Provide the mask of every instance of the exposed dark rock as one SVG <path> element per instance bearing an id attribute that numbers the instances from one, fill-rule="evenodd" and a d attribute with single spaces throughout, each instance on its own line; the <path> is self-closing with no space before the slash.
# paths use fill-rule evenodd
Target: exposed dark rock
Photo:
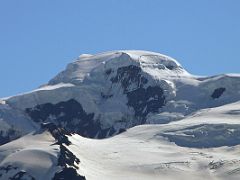
<path id="1" fill-rule="evenodd" d="M 54 123 L 48 122 L 50 123 L 43 123 L 42 122 L 41 127 L 44 129 L 48 130 L 57 141 L 57 144 L 61 144 L 63 143 L 67 145 L 70 145 L 71 143 L 68 139 L 66 135 L 70 135 L 70 133 L 69 133 L 62 128 L 58 128 Z"/>
<path id="2" fill-rule="evenodd" d="M 15 169 L 13 170 L 19 169 L 17 167 L 10 165 L 9 165 L 5 167 L 0 167 L 0 177 L 4 171 L 4 173 L 6 173 L 10 172 L 8 171 Z"/>
<path id="3" fill-rule="evenodd" d="M 52 179 L 55 180 L 86 180 L 86 178 L 85 177 L 78 174 L 74 168 L 64 168 L 63 170 L 55 174 L 54 178 Z"/>
<path id="4" fill-rule="evenodd" d="M 108 69 L 105 71 L 106 75 L 110 75 L 113 71 L 112 69 Z"/>
<path id="5" fill-rule="evenodd" d="M 130 66 L 126 66 L 118 68 L 117 73 L 117 75 L 115 77 L 111 78 L 112 83 L 121 83 L 122 87 L 123 87 L 124 93 L 127 93 L 128 89 L 129 86 L 135 84 L 137 88 L 138 87 L 144 87 L 142 86 L 148 82 L 148 80 L 142 75 L 141 70 L 141 68 L 137 66 L 131 65 Z"/>
<path id="6" fill-rule="evenodd" d="M 80 103 L 73 99 L 70 100 L 65 102 L 61 102 L 56 104 L 46 103 L 47 104 L 38 105 L 35 107 L 26 109 L 27 114 L 36 122 L 41 124 L 43 127 L 47 128 L 52 132 L 59 138 L 62 138 L 62 142 L 65 140 L 64 136 L 59 135 L 65 130 L 64 134 L 75 133 L 85 137 L 94 138 L 107 138 L 108 134 L 112 134 L 112 135 L 118 132 L 112 128 L 102 129 L 99 121 L 94 119 L 94 114 L 92 113 L 89 114 L 84 111 Z"/>
<path id="7" fill-rule="evenodd" d="M 224 92 L 225 90 L 226 92 L 226 88 L 220 87 L 222 88 L 219 88 L 215 89 L 211 96 L 213 99 L 216 99 L 220 97 Z"/>
<path id="8" fill-rule="evenodd" d="M 60 146 L 60 154 L 58 160 L 58 165 L 63 167 L 66 168 L 67 168 L 67 164 L 68 166 L 72 166 L 77 169 L 79 168 L 73 163 L 76 162 L 74 163 L 79 164 L 80 162 L 80 160 L 70 151 L 62 144 Z"/>
<path id="9" fill-rule="evenodd" d="M 123 90 L 124 94 L 126 94 L 128 99 L 128 101 L 127 105 L 133 107 L 133 108 L 135 112 L 135 116 L 143 120 L 144 120 L 147 114 L 151 112 L 154 113 L 158 112 L 159 108 L 160 108 L 165 105 L 165 98 L 163 90 L 161 87 L 157 86 L 144 88 L 144 85 L 147 84 L 148 80 L 143 76 L 141 68 L 137 66 L 132 65 L 128 66 L 118 68 L 116 77 L 111 78 L 112 83 L 121 83 Z M 135 90 L 129 91 L 129 87 L 133 87 L 131 86 L 135 85 Z M 139 124 L 144 123 L 143 121 Z M 168 67 L 171 68 L 173 67 Z"/>
<path id="10" fill-rule="evenodd" d="M 214 170 L 221 168 L 224 164 L 224 162 L 225 161 L 221 160 L 216 162 L 213 161 L 208 164 L 209 169 Z"/>
<path id="11" fill-rule="evenodd" d="M 45 122 L 51 122 L 55 124 L 59 128 L 64 128 L 67 132 L 72 133 L 77 133 L 83 136 L 93 138 L 98 134 L 101 129 L 100 123 L 96 120 L 94 120 L 94 114 L 92 113 L 89 114 L 84 111 L 80 103 L 73 99 L 68 100 L 68 101 L 55 104 L 48 103 L 40 105 L 38 105 L 35 107 L 26 109 L 27 114 L 36 122 L 40 123 Z"/>
<path id="12" fill-rule="evenodd" d="M 6 144 L 6 143 L 10 142 L 10 137 L 7 135 L 3 135 L 6 133 L 2 131 L 0 131 L 0 145 Z"/>
<path id="13" fill-rule="evenodd" d="M 22 170 L 19 170 L 19 168 L 15 166 L 9 165 L 5 167 L 0 167 L 0 179 L 5 176 L 9 173 L 11 177 L 7 176 L 10 177 L 7 179 L 12 180 L 35 180 L 35 178 L 26 172 Z M 18 170 L 20 171 L 16 173 L 17 170 Z M 12 175 L 13 174 L 15 175 Z"/>
<path id="14" fill-rule="evenodd" d="M 20 171 L 13 176 L 14 177 L 9 178 L 9 180 L 27 180 L 25 179 L 31 180 L 35 180 L 35 178 L 34 178 L 30 175 L 24 171 Z"/>
<path id="15" fill-rule="evenodd" d="M 93 113 L 89 114 L 86 113 L 83 109 L 80 103 L 73 99 L 70 99 L 70 100 L 63 102 L 62 102 L 55 104 L 48 103 L 40 105 L 35 106 L 37 107 L 31 108 L 27 108 L 26 111 L 31 117 L 35 122 L 45 122 L 46 119 L 50 119 L 51 118 L 50 115 L 55 116 L 58 120 L 59 121 L 63 123 L 68 121 L 68 119 L 72 119 L 76 117 L 78 117 L 82 119 L 86 119 L 89 120 L 93 119 L 94 114 Z M 71 129 L 71 124 L 66 124 L 69 125 Z"/>
<path id="16" fill-rule="evenodd" d="M 126 129 L 121 128 L 118 133 L 120 134 L 121 133 L 126 132 Z"/>
<path id="17" fill-rule="evenodd" d="M 171 65 L 166 66 L 166 68 L 170 70 L 176 69 L 175 68 L 175 66 Z"/>
<path id="18" fill-rule="evenodd" d="M 117 131 L 113 128 L 110 128 L 109 132 L 108 130 L 108 136 L 111 136 L 115 134 L 116 132 Z M 121 133 L 120 131 L 119 133 Z"/>
<path id="19" fill-rule="evenodd" d="M 98 140 L 99 139 L 102 139 L 107 137 L 112 136 L 116 134 L 118 134 L 118 133 L 113 127 L 109 127 L 111 128 L 101 129 L 97 135 Z"/>
<path id="20" fill-rule="evenodd" d="M 64 102 L 60 102 L 56 104 L 47 103 L 35 106 L 35 107 L 26 109 L 26 112 L 35 122 L 40 123 L 52 122 L 59 128 L 63 128 L 69 133 L 77 133 L 82 136 L 92 138 L 105 138 L 122 132 L 124 130 L 114 129 L 113 126 L 105 129 L 102 129 L 99 119 L 94 119 L 94 113 L 89 113 L 85 112 L 81 104 L 73 99 L 69 100 Z M 127 105 L 133 108 L 135 112 L 135 117 L 139 119 L 139 123 L 135 124 L 143 124 L 148 113 L 152 112 L 153 113 L 157 112 L 165 103 L 165 97 L 163 91 L 163 89 L 157 86 L 152 87 L 150 86 L 146 88 L 144 86 L 149 81 L 144 76 L 140 67 L 132 65 L 118 68 L 116 77 L 111 77 L 110 81 L 114 84 L 115 83 L 120 83 L 123 89 L 123 93 L 127 95 L 128 101 Z M 102 98 L 107 99 L 112 97 L 112 94 L 105 94 L 102 92 L 101 94 Z M 64 136 L 60 136 L 59 130 L 55 132 L 59 138 L 62 137 L 62 141 L 64 141 Z M 109 76 L 113 71 L 112 69 L 108 69 L 105 73 Z M 131 89 L 134 87 L 134 90 Z"/>
<path id="21" fill-rule="evenodd" d="M 128 105 L 134 108 L 135 114 L 135 116 L 140 117 L 146 117 L 147 114 L 151 112 L 154 113 L 158 112 L 159 108 L 161 108 L 165 103 L 165 98 L 163 90 L 160 87 L 156 86 L 152 87 L 150 85 L 149 87 L 145 89 L 143 88 L 139 88 L 134 91 L 133 91 L 127 93 L 128 101 Z"/>
<path id="22" fill-rule="evenodd" d="M 0 133 L 0 145 L 6 144 L 7 143 L 15 139 L 19 138 L 19 135 L 17 135 L 15 130 L 11 128 L 9 129 L 5 132 L 1 130 Z"/>
<path id="23" fill-rule="evenodd" d="M 101 97 L 105 99 L 107 99 L 113 97 L 113 95 L 111 94 L 104 94 L 102 91 L 101 93 Z"/>
<path id="24" fill-rule="evenodd" d="M 59 172 L 55 173 L 54 177 L 53 178 L 54 180 L 58 180 L 62 179 L 62 180 L 66 179 L 81 180 L 85 180 L 85 177 L 82 176 L 77 173 L 78 166 L 77 166 L 80 162 L 80 161 L 65 145 L 69 146 L 71 143 L 66 135 L 71 135 L 63 129 L 62 128 L 58 128 L 54 123 L 43 123 L 41 124 L 42 130 L 48 130 L 56 140 L 57 141 L 56 144 L 58 144 L 60 149 L 58 160 L 58 166 L 60 166 L 62 170 Z"/>
<path id="25" fill-rule="evenodd" d="M 78 166 L 77 166 L 80 162 L 80 161 L 65 145 L 69 146 L 71 142 L 69 141 L 67 137 L 61 129 L 55 127 L 57 126 L 52 123 L 48 123 L 47 126 L 51 131 L 50 131 L 55 139 L 57 140 L 57 144 L 61 145 L 60 146 L 60 154 L 58 158 L 58 166 L 60 166 L 62 170 L 59 172 L 55 173 L 53 180 L 61 180 L 59 179 L 66 180 L 70 179 L 77 180 L 85 180 L 85 177 L 78 174 L 77 172 Z"/>

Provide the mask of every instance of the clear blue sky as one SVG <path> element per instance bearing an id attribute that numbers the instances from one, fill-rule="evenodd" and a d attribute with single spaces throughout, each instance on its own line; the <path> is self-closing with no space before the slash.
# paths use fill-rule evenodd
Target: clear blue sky
<path id="1" fill-rule="evenodd" d="M 0 0 L 0 97 L 12 95 L 31 90 L 46 82 L 57 73 L 65 68 L 66 64 L 72 61 L 82 53 L 95 53 L 112 50 L 121 49 L 138 49 L 154 51 L 169 55 L 177 59 L 189 72 L 200 75 L 211 75 L 225 73 L 240 73 L 240 0 L 200 0 L 196 1 L 192 0 L 42 0 L 38 1 L 28 0 Z"/>

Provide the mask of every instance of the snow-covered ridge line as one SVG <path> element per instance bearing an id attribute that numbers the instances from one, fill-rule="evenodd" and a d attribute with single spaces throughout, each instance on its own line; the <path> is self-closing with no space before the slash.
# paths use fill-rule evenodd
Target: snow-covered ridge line
<path id="1" fill-rule="evenodd" d="M 22 96 L 28 94 L 30 94 L 34 92 L 43 91 L 47 91 L 54 90 L 60 88 L 69 87 L 73 87 L 74 85 L 75 84 L 67 83 L 58 83 L 60 84 L 50 85 L 44 85 L 34 90 L 27 92 L 19 94 L 13 96 L 5 97 L 0 99 L 0 104 L 5 102 L 7 100 L 16 96 Z"/>
<path id="2" fill-rule="evenodd" d="M 194 112 L 204 108 L 215 107 L 234 102 L 240 100 L 240 91 L 235 89 L 240 89 L 240 77 L 233 74 L 231 75 L 222 75 L 210 77 L 197 77 L 190 74 L 174 59 L 158 53 L 143 51 L 124 50 L 107 52 L 94 55 L 83 55 L 76 61 L 68 65 L 66 69 L 60 73 L 47 84 L 31 92 L 15 96 L 9 98 L 5 98 L 3 102 L 7 103 L 11 108 L 21 110 L 25 116 L 30 117 L 35 123 L 51 121 L 60 125 L 64 123 L 68 130 L 88 137 L 101 138 L 115 135 L 127 129 L 140 124 L 152 124 L 167 123 L 181 119 Z M 73 117 L 70 106 L 77 108 Z M 87 130 L 80 126 L 88 127 Z"/>
<path id="3" fill-rule="evenodd" d="M 208 179 L 221 180 L 225 179 L 238 180 L 240 175 L 240 161 L 239 157 L 240 135 L 240 74 L 227 74 L 208 77 L 195 76 L 189 73 L 174 59 L 161 54 L 145 51 L 121 50 L 92 55 L 86 54 L 82 55 L 48 83 L 30 92 L 6 98 L 0 99 L 0 178 L 24 179 L 67 179 L 71 178 L 93 180 L 119 180 L 126 179 L 149 180 L 166 179 L 170 180 L 181 179 L 192 179 L 197 180 Z"/>
<path id="4" fill-rule="evenodd" d="M 111 65 L 114 66 L 118 66 L 119 68 L 126 58 L 127 58 L 129 63 L 131 60 L 134 64 L 134 62 L 138 64 L 138 66 L 142 66 L 141 65 L 140 61 L 144 61 L 156 66 L 157 67 L 161 64 L 171 63 L 169 64 L 172 66 L 177 66 L 181 67 L 181 65 L 174 59 L 168 56 L 162 55 L 162 54 L 145 51 L 129 50 L 124 50 L 122 51 L 113 51 L 101 53 L 94 55 L 85 55 L 81 56 L 74 62 L 68 65 L 66 70 L 57 75 L 54 79 L 50 80 L 49 84 L 54 84 L 56 83 L 70 81 L 72 80 L 72 82 L 78 84 L 82 82 L 85 76 L 89 73 L 95 68 L 103 64 L 110 62 L 108 61 L 115 62 Z M 184 73 L 188 74 L 187 72 Z"/>

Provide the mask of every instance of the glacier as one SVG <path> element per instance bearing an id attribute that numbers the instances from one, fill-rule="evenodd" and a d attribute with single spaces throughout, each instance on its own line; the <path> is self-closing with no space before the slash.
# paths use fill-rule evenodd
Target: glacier
<path id="1" fill-rule="evenodd" d="M 168 56 L 154 52 L 135 50 L 117 50 L 94 55 L 88 54 L 83 54 L 47 83 L 32 91 L 0 99 L 0 179 L 14 178 L 23 179 L 58 179 L 62 178 L 77 179 L 192 179 L 239 179 L 240 173 L 239 144 L 240 126 L 239 122 L 240 114 L 240 74 L 224 74 L 207 77 L 194 75 L 189 72 L 176 60 Z"/>

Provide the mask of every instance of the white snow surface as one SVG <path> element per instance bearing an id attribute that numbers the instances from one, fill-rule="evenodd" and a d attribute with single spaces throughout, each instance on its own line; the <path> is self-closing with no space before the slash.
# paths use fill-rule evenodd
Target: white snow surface
<path id="1" fill-rule="evenodd" d="M 203 148 L 181 147 L 159 135 L 160 134 L 170 130 L 180 129 L 195 125 L 208 124 L 240 124 L 239 120 L 240 116 L 240 102 L 221 107 L 202 110 L 193 115 L 185 119 L 165 125 L 141 125 L 130 129 L 126 132 L 111 138 L 100 140 L 96 140 L 84 138 L 78 135 L 70 136 L 69 139 L 73 144 L 68 148 L 80 158 L 81 162 L 79 171 L 89 180 L 105 179 L 106 180 L 120 180 L 124 179 L 135 180 L 157 180 L 161 179 L 172 180 L 183 180 L 187 179 L 196 180 L 208 179 L 215 180 L 225 179 L 232 180 L 238 180 L 240 176 L 240 145 L 232 146 L 227 146 L 208 148 Z M 231 112 L 237 112 L 233 116 Z"/>
<path id="2" fill-rule="evenodd" d="M 16 167 L 18 167 L 17 171 L 11 170 L 9 172 L 5 172 L 0 179 L 8 179 L 12 176 L 19 171 L 23 171 L 26 172 L 38 180 L 50 180 L 54 175 L 59 168 L 57 165 L 57 161 L 59 152 L 59 145 L 52 145 L 55 143 L 55 139 L 47 132 L 43 132 L 45 133 L 39 134 L 31 133 L 21 138 L 1 146 L 0 147 L 0 167 L 5 167 L 9 165 Z"/>
<path id="3" fill-rule="evenodd" d="M 110 64 L 120 67 L 126 65 L 125 63 L 138 64 L 142 67 L 146 69 L 153 68 L 157 68 L 162 69 L 163 66 L 171 65 L 175 67 L 181 67 L 181 65 L 174 59 L 165 55 L 158 53 L 151 52 L 147 51 L 131 50 L 120 50 L 118 51 L 112 51 L 98 54 L 94 55 L 82 55 L 74 62 L 69 64 L 66 69 L 59 74 L 48 83 L 51 84 L 56 84 L 62 82 L 70 82 L 76 84 L 81 84 L 85 77 L 88 76 L 91 71 L 103 64 L 107 64 L 110 60 Z M 124 57 L 132 61 L 123 62 Z M 183 70 L 184 74 L 189 74 Z"/>
<path id="4" fill-rule="evenodd" d="M 203 109 L 181 120 L 161 125 L 142 125 L 134 127 L 119 135 L 109 138 L 101 140 L 90 139 L 82 137 L 76 134 L 68 137 L 72 144 L 68 148 L 71 152 L 79 158 L 80 162 L 78 172 L 86 177 L 87 180 L 97 180 L 101 179 L 108 180 L 156 180 L 160 179 L 173 180 L 177 179 L 182 180 L 188 179 L 197 180 L 207 179 L 214 180 L 238 180 L 240 176 L 240 142 L 233 146 L 226 146 L 205 148 L 187 147 L 180 146 L 162 136 L 162 134 L 171 134 L 181 138 L 185 138 L 184 134 L 179 134 L 178 130 L 184 129 L 191 130 L 191 126 L 202 125 L 223 125 L 222 127 L 230 133 L 238 130 L 237 136 L 232 138 L 237 138 L 240 131 L 240 101 L 214 108 Z M 38 179 L 50 179 L 59 168 L 57 165 L 57 158 L 59 151 L 59 145 L 53 145 L 54 139 L 47 131 L 42 134 L 36 134 L 32 133 L 25 136 L 0 147 L 0 166 L 15 165 Z M 222 136 L 218 134 L 217 137 L 209 136 L 208 140 L 221 138 L 221 142 L 228 138 L 228 136 Z M 12 174 L 7 173 L 4 177 L 8 177 Z M 228 125 L 234 125 L 230 129 Z M 213 129 L 209 128 L 209 132 Z"/>
<path id="5" fill-rule="evenodd" d="M 176 120 L 202 108 L 215 107 L 240 100 L 240 79 L 238 74 L 233 74 L 219 75 L 211 77 L 200 77 L 189 74 L 176 60 L 168 56 L 153 52 L 132 50 L 119 50 L 93 55 L 83 54 L 74 62 L 69 64 L 66 69 L 60 73 L 45 85 L 31 92 L 1 99 L 12 107 L 23 111 L 27 108 L 35 107 L 36 105 L 48 103 L 54 104 L 71 99 L 75 99 L 82 105 L 84 110 L 88 113 L 94 113 L 96 119 L 100 116 L 100 121 L 103 128 L 107 128 L 120 120 L 128 118 L 126 127 L 131 127 L 135 120 L 134 116 L 133 109 L 127 105 L 127 98 L 123 91 L 120 83 L 112 83 L 110 79 L 116 75 L 118 68 L 126 66 L 133 65 L 141 68 L 142 74 L 149 82 L 143 86 L 159 86 L 164 90 L 164 94 L 167 104 L 161 109 L 159 109 L 159 114 L 152 115 L 147 121 L 149 124 L 159 123 Z M 222 87 L 227 89 L 220 98 L 212 100 L 211 95 L 215 89 Z M 137 88 L 137 84 L 132 83 L 128 88 L 129 93 Z M 102 94 L 113 97 L 106 99 L 101 98 Z M 108 70 L 113 72 L 109 75 L 105 75 Z M 158 117 L 162 114 L 164 118 L 155 118 L 155 115 Z"/>
<path id="6" fill-rule="evenodd" d="M 240 79 L 240 74 L 225 74 L 208 77 L 195 76 L 189 73 L 173 58 L 157 53 L 145 51 L 119 50 L 94 55 L 86 54 L 81 55 L 75 62 L 69 64 L 66 69 L 50 80 L 48 84 L 30 92 L 10 97 L 0 99 L 0 129 L 1 135 L 5 135 L 10 130 L 14 129 L 17 133 L 15 138 L 21 137 L 0 147 L 0 167 L 12 164 L 27 172 L 38 179 L 50 179 L 58 169 L 57 164 L 57 156 L 59 152 L 59 145 L 53 145 L 54 140 L 48 133 L 38 134 L 32 133 L 39 129 L 38 125 L 34 123 L 25 113 L 25 108 L 32 108 L 40 104 L 49 103 L 54 104 L 72 99 L 76 99 L 87 113 L 94 113 L 94 116 L 99 118 L 103 129 L 113 126 L 117 129 L 132 127 L 136 122 L 134 115 L 133 108 L 127 105 L 128 100 L 119 82 L 114 84 L 109 80 L 116 76 L 118 68 L 133 65 L 141 68 L 141 74 L 149 81 L 143 87 L 159 86 L 163 89 L 166 103 L 157 113 L 149 113 L 146 120 L 147 125 L 136 126 L 117 136 L 101 140 L 88 139 L 76 134 L 68 137 L 72 144 L 68 148 L 80 159 L 79 174 L 86 176 L 86 180 L 120 180 L 124 179 L 135 180 L 151 180 L 160 179 L 173 180 L 177 179 L 182 180 L 188 179 L 199 180 L 204 179 L 219 180 L 223 179 L 238 180 L 240 176 L 240 138 Z M 212 93 L 219 88 L 226 88 L 219 98 L 211 98 Z M 134 91 L 138 86 L 134 83 L 127 88 L 128 92 Z M 8 179 L 12 174 L 4 174 L 0 179 Z M 113 97 L 106 99 L 101 98 L 102 93 Z M 209 146 L 208 142 L 213 142 L 217 144 L 214 148 Z M 112 71 L 112 75 L 105 75 L 108 70 Z M 196 144 L 204 146 L 199 149 Z M 217 146 L 220 142 L 226 145 Z"/>

